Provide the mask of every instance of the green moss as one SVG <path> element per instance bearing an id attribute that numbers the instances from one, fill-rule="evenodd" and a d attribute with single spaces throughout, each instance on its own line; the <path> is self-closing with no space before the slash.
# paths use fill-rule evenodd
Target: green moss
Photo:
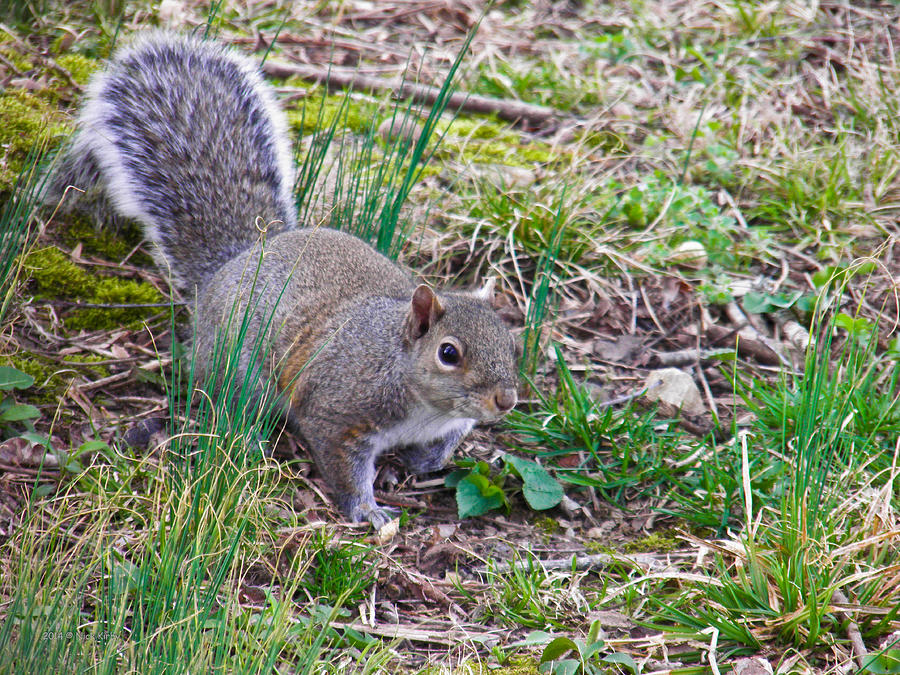
<path id="1" fill-rule="evenodd" d="M 29 354 L 21 357 L 17 355 L 10 358 L 10 365 L 26 373 L 34 378 L 34 385 L 21 393 L 22 398 L 33 404 L 50 404 L 58 402 L 63 395 L 76 374 L 75 370 L 61 365 L 48 359 Z"/>
<path id="2" fill-rule="evenodd" d="M 493 668 L 480 663 L 468 662 L 460 664 L 454 672 L 466 675 L 539 675 L 538 665 L 535 660 L 523 657 L 509 659 L 508 665 L 498 668 Z M 438 667 L 428 667 L 423 670 L 419 671 L 419 675 L 437 675 L 445 671 Z"/>
<path id="3" fill-rule="evenodd" d="M 538 518 L 533 521 L 535 528 L 548 535 L 560 533 L 561 527 L 558 521 L 548 516 L 544 516 Z"/>
<path id="4" fill-rule="evenodd" d="M 623 551 L 627 553 L 650 552 L 664 553 L 678 549 L 679 541 L 670 531 L 665 530 L 663 531 L 655 532 L 641 539 L 634 540 L 626 543 L 623 547 Z"/>
<path id="5" fill-rule="evenodd" d="M 34 377 L 34 385 L 22 393 L 23 399 L 35 404 L 45 404 L 56 403 L 65 392 L 72 380 L 79 374 L 83 374 L 93 379 L 99 379 L 110 375 L 110 369 L 104 365 L 90 365 L 105 360 L 102 356 L 91 354 L 80 354 L 68 355 L 61 361 L 53 360 L 32 354 L 7 356 L 8 364 Z"/>
<path id="6" fill-rule="evenodd" d="M 97 60 L 89 58 L 81 54 L 71 53 L 67 53 L 60 56 L 56 59 L 57 64 L 66 69 L 77 83 L 83 85 L 87 84 L 93 72 L 98 69 L 98 64 Z"/>
<path id="7" fill-rule="evenodd" d="M 30 277 L 37 295 L 100 304 L 146 304 L 163 302 L 163 296 L 150 284 L 133 280 L 88 273 L 85 269 L 77 265 L 61 251 L 53 246 L 32 252 L 25 260 L 25 268 Z M 88 308 L 75 310 L 68 314 L 65 323 L 70 329 L 102 330 L 125 326 L 137 326 L 142 321 L 159 312 L 158 308 L 134 307 L 116 308 Z"/>
<path id="8" fill-rule="evenodd" d="M 82 298 L 89 295 L 92 283 L 90 275 L 71 261 L 63 252 L 53 246 L 43 249 L 37 250 L 28 255 L 25 261 L 25 267 L 35 284 L 37 292 L 42 295 L 51 297 L 74 298 Z"/>
<path id="9" fill-rule="evenodd" d="M 58 374 L 59 368 L 48 360 L 37 357 L 30 354 L 26 356 L 15 355 L 8 357 L 9 361 L 9 365 L 29 375 L 34 378 L 34 385 L 29 391 L 51 388 L 54 381 L 58 379 Z"/>
<path id="10" fill-rule="evenodd" d="M 586 541 L 584 544 L 586 551 L 592 554 L 601 554 L 614 555 L 618 553 L 614 548 L 596 541 Z"/>
<path id="11" fill-rule="evenodd" d="M 32 94 L 21 90 L 9 89 L 0 96 L 0 157 L 0 192 L 9 189 L 23 168 L 24 162 L 31 148 L 43 141 L 48 141 L 49 145 L 54 145 L 61 141 L 68 132 L 67 127 L 61 123 L 58 111 L 43 100 Z"/>
<path id="12" fill-rule="evenodd" d="M 115 262 L 120 262 L 128 256 L 142 240 L 143 236 L 140 226 L 132 221 L 115 229 L 109 228 L 97 228 L 89 218 L 82 214 L 73 214 L 67 218 L 67 226 L 60 234 L 61 241 L 70 248 L 81 242 L 84 252 Z M 138 252 L 128 260 L 137 266 L 148 266 L 152 264 L 151 256 Z"/>
<path id="13" fill-rule="evenodd" d="M 436 155 L 445 158 L 462 158 L 468 162 L 502 163 L 506 165 L 530 168 L 537 163 L 548 163 L 562 156 L 546 143 L 535 141 L 523 145 L 522 137 L 508 126 L 489 118 L 473 117 L 456 119 L 450 124 L 441 122 L 436 129 L 438 135 L 449 129 Z"/>
<path id="14" fill-rule="evenodd" d="M 7 46 L 0 47 L 0 54 L 11 63 L 20 71 L 25 72 L 34 68 L 33 62 L 11 45 Z"/>
<path id="15" fill-rule="evenodd" d="M 520 137 L 510 130 L 509 126 L 490 118 L 474 116 L 476 117 L 458 118 L 447 124 L 438 124 L 439 133 L 449 128 L 452 135 L 459 138 L 485 140 L 503 140 L 517 145 Z"/>
<path id="16" fill-rule="evenodd" d="M 329 128 L 339 114 L 337 129 L 346 129 L 359 134 L 366 134 L 379 114 L 379 107 L 376 103 L 356 100 L 349 102 L 346 109 L 342 109 L 344 98 L 343 94 L 321 96 L 316 92 L 304 100 L 299 108 L 288 112 L 288 119 L 290 126 L 303 134 L 309 134 Z"/>
<path id="17" fill-rule="evenodd" d="M 80 371 L 90 373 L 92 377 L 99 378 L 108 377 L 111 373 L 107 365 L 91 365 L 94 364 L 100 364 L 107 360 L 105 357 L 95 354 L 72 354 L 67 356 L 63 359 L 65 364 L 77 364 L 85 367 L 79 368 Z"/>

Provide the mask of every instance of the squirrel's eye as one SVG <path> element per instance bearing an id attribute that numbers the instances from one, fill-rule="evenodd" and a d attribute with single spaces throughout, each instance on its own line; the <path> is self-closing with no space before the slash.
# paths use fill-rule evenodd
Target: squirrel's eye
<path id="1" fill-rule="evenodd" d="M 454 366 L 459 364 L 461 359 L 459 351 L 455 345 L 449 342 L 443 342 L 438 349 L 438 355 L 441 362 L 446 365 Z"/>

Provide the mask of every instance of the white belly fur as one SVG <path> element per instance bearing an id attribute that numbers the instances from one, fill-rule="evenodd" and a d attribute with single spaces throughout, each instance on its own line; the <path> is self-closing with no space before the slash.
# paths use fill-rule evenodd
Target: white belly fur
<path id="1" fill-rule="evenodd" d="M 431 409 L 422 408 L 416 411 L 405 420 L 392 427 L 378 431 L 372 436 L 371 441 L 376 453 L 380 453 L 390 448 L 414 445 L 426 444 L 446 436 L 452 432 L 456 431 L 464 435 L 468 433 L 477 421 L 471 418 L 448 417 Z"/>

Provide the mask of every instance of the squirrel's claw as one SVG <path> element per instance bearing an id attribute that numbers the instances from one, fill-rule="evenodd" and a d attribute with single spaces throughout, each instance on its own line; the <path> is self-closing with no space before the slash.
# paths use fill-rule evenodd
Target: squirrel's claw
<path id="1" fill-rule="evenodd" d="M 385 507 L 378 507 L 373 501 L 368 503 L 361 503 L 349 510 L 349 517 L 352 522 L 370 522 L 375 530 L 380 530 L 392 520 L 396 517 L 396 511 Z"/>

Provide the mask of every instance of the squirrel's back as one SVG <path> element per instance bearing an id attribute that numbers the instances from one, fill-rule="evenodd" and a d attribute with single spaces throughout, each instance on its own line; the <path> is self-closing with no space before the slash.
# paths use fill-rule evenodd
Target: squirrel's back
<path id="1" fill-rule="evenodd" d="M 227 261 L 257 241 L 263 228 L 272 233 L 295 226 L 296 218 L 292 195 L 294 172 L 285 119 L 269 87 L 263 81 L 254 62 L 214 42 L 162 32 L 151 32 L 115 54 L 107 69 L 92 79 L 73 141 L 54 183 L 69 182 L 80 188 L 92 187 L 78 182 L 97 182 L 117 213 L 141 221 L 147 238 L 160 247 L 160 262 L 169 269 L 176 284 L 189 292 L 204 282 Z"/>

